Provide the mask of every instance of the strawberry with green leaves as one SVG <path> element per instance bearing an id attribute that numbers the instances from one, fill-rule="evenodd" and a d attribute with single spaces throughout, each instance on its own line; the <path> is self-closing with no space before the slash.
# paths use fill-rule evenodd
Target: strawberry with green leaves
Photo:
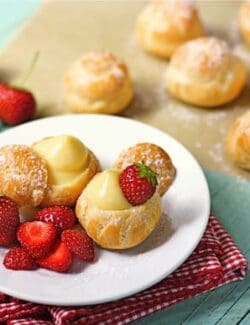
<path id="1" fill-rule="evenodd" d="M 130 204 L 136 206 L 144 203 L 153 196 L 156 190 L 157 183 L 157 178 L 154 172 L 142 162 L 141 164 L 137 162 L 129 166 L 123 170 L 120 176 L 119 182 L 123 193 L 126 198 Z"/>
<path id="2" fill-rule="evenodd" d="M 23 86 L 33 69 L 38 57 L 38 53 L 36 53 L 34 57 L 28 72 L 23 80 L 17 85 L 12 85 L 5 83 L 0 83 L 0 119 L 5 123 L 9 125 L 17 125 L 24 122 L 30 120 L 34 116 L 36 109 L 36 100 L 31 92 L 23 88 Z"/>
<path id="3" fill-rule="evenodd" d="M 10 125 L 17 125 L 26 121 L 30 120 L 34 115 L 36 107 L 36 102 L 34 97 L 31 92 L 14 87 L 6 84 L 0 83 L 0 117 L 3 122 Z"/>

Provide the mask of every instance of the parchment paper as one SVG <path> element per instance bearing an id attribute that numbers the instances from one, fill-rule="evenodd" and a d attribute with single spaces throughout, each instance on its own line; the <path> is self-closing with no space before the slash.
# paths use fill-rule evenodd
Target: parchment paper
<path id="1" fill-rule="evenodd" d="M 168 96 L 164 86 L 164 75 L 168 62 L 145 53 L 137 43 L 134 28 L 137 15 L 146 2 L 142 1 L 69 1 L 45 1 L 39 10 L 21 29 L 0 56 L 0 81 L 7 81 L 16 82 L 18 78 L 26 69 L 36 51 L 40 50 L 40 58 L 34 71 L 26 86 L 33 91 L 39 104 L 38 116 L 44 116 L 67 113 L 63 98 L 62 76 L 70 63 L 89 50 L 107 49 L 126 60 L 135 83 L 136 95 L 134 101 L 121 115 L 143 121 L 167 132 L 186 146 L 204 167 L 249 179 L 250 173 L 243 171 L 231 162 L 224 149 L 224 140 L 228 129 L 234 119 L 250 107 L 250 91 L 248 85 L 239 98 L 233 102 L 221 108 L 215 109 L 203 109 L 186 105 Z M 242 44 L 237 25 L 237 18 L 240 1 L 199 1 L 198 5 L 201 16 L 205 23 L 208 33 L 228 40 L 234 49 L 250 67 L 250 50 Z"/>

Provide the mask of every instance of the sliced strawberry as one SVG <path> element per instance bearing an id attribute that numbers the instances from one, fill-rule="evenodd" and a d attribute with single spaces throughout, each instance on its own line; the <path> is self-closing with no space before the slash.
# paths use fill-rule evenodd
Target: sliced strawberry
<path id="1" fill-rule="evenodd" d="M 14 270 L 31 270 L 35 268 L 36 268 L 36 266 L 35 262 L 28 252 L 23 248 L 21 247 L 14 247 L 7 252 L 4 258 L 3 263 L 6 268 Z"/>
<path id="2" fill-rule="evenodd" d="M 16 237 L 16 233 L 17 229 L 20 224 L 20 220 L 18 208 L 17 204 L 12 200 L 6 197 L 0 197 L 0 246 L 10 246 L 15 241 Z"/>
<path id="3" fill-rule="evenodd" d="M 46 256 L 37 260 L 38 265 L 39 265 L 44 268 L 59 272 L 64 272 L 68 271 L 71 266 L 72 262 L 72 254 L 64 243 L 60 241 L 57 244 L 51 252 Z"/>
<path id="4" fill-rule="evenodd" d="M 35 258 L 39 258 L 48 254 L 48 253 L 53 247 L 55 243 L 57 231 L 53 224 L 47 223 L 40 221 L 33 221 L 31 222 L 26 222 L 21 225 L 18 230 L 17 235 L 19 241 L 23 247 L 27 249 L 31 256 Z"/>
<path id="5" fill-rule="evenodd" d="M 36 220 L 45 221 L 43 222 L 51 223 L 56 227 L 59 232 L 63 231 L 65 229 L 71 228 L 75 223 L 76 222 L 76 218 L 72 209 L 66 206 L 52 206 L 47 208 L 41 209 L 43 210 L 38 211 L 35 217 Z"/>
<path id="6" fill-rule="evenodd" d="M 93 240 L 89 237 L 85 231 L 78 229 L 71 229 L 67 230 L 63 230 L 61 237 L 62 241 L 68 248 L 71 252 L 80 258 L 87 262 L 90 262 L 94 261 L 95 257 L 95 253 L 94 249 Z"/>

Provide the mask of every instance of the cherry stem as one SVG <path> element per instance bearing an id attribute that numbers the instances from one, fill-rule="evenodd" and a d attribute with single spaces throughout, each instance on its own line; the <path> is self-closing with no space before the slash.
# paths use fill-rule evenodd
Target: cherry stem
<path id="1" fill-rule="evenodd" d="M 29 78 L 34 69 L 35 66 L 38 60 L 40 53 L 39 51 L 36 51 L 32 59 L 31 63 L 26 72 L 22 78 L 16 85 L 20 87 L 20 88 L 23 87 L 26 82 Z"/>

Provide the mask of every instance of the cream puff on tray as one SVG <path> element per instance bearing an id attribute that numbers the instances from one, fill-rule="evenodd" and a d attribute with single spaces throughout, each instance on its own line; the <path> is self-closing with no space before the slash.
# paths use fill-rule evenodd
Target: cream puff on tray
<path id="1" fill-rule="evenodd" d="M 186 42 L 192 39 L 203 36 L 205 33 L 203 25 L 194 2 L 189 0 L 152 0 L 142 11 L 139 15 L 137 20 L 136 29 L 138 39 L 143 48 L 152 54 L 165 58 L 171 57 L 176 48 Z"/>
<path id="2" fill-rule="evenodd" d="M 228 103 L 237 97 L 241 92 L 246 84 L 247 74 L 247 69 L 241 60 L 233 54 L 226 42 L 214 37 L 204 37 L 188 42 L 178 48 L 174 53 L 167 69 L 166 78 L 166 87 L 169 93 L 186 103 L 193 104 L 199 106 L 211 108 Z"/>
<path id="3" fill-rule="evenodd" d="M 244 1 L 241 5 L 239 13 L 239 26 L 242 36 L 244 40 L 247 44 L 250 44 L 250 2 L 248 1 Z"/>
<path id="4" fill-rule="evenodd" d="M 226 139 L 226 148 L 228 153 L 234 162 L 243 169 L 250 170 L 250 109 L 236 119 L 232 124 L 228 132 Z"/>
<path id="5" fill-rule="evenodd" d="M 72 112 L 79 113 L 98 113 L 113 114 L 118 113 L 127 107 L 134 95 L 133 85 L 132 82 L 127 65 L 123 61 L 113 54 L 106 51 L 93 51 L 84 55 L 79 59 L 72 63 L 68 70 L 66 72 L 64 78 L 65 100 Z"/>

